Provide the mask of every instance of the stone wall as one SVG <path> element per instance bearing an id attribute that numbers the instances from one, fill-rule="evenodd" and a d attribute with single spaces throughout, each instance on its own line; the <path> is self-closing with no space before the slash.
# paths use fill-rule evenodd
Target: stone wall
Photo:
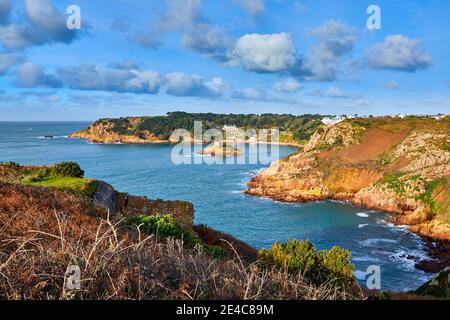
<path id="1" fill-rule="evenodd" d="M 116 192 L 116 212 L 127 216 L 144 215 L 169 214 L 173 216 L 175 220 L 179 223 L 183 230 L 193 232 L 194 213 L 195 211 L 192 203 L 181 201 L 177 201 L 151 200 L 146 197 L 133 196 L 126 193 Z"/>

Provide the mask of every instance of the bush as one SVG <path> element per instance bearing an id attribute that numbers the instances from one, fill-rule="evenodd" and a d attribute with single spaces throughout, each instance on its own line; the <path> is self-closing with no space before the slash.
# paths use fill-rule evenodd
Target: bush
<path id="1" fill-rule="evenodd" d="M 28 174 L 23 177 L 21 182 L 27 184 L 32 183 L 39 182 L 48 177 L 50 173 L 50 170 L 47 168 L 38 168 L 40 169 L 35 169 L 33 170 Z"/>
<path id="2" fill-rule="evenodd" d="M 155 234 L 164 238 L 168 237 L 181 240 L 189 247 L 199 247 L 206 255 L 218 259 L 226 258 L 227 254 L 225 250 L 219 246 L 208 246 L 199 238 L 197 234 L 190 232 L 184 232 L 171 215 L 154 215 L 150 216 L 143 215 L 139 216 L 126 218 L 125 222 L 128 226 L 137 227 L 144 233 Z"/>
<path id="3" fill-rule="evenodd" d="M 355 279 L 353 274 L 354 270 L 354 266 L 351 262 L 351 253 L 347 250 L 338 247 L 334 247 L 329 251 L 326 250 L 317 252 L 313 244 L 308 241 L 303 241 L 291 240 L 284 243 L 275 243 L 269 250 L 263 249 L 258 252 L 258 260 L 263 266 L 270 267 L 274 267 L 278 269 L 285 269 L 292 273 L 301 273 L 312 282 L 316 284 L 321 284 L 330 281 L 336 281 L 340 284 L 345 284 L 352 283 Z"/>
<path id="4" fill-rule="evenodd" d="M 285 268 L 292 272 L 308 272 L 315 263 L 315 247 L 310 241 L 303 241 L 291 240 L 291 241 L 281 244 L 277 242 L 268 250 L 263 249 L 259 251 L 258 256 L 263 264 L 276 266 L 278 268 Z"/>
<path id="5" fill-rule="evenodd" d="M 19 164 L 15 162 L 11 162 L 12 161 L 8 162 L 0 162 L 0 163 L 1 166 L 5 166 L 10 168 L 19 169 L 23 167 Z"/>
<path id="6" fill-rule="evenodd" d="M 329 251 L 324 250 L 317 253 L 317 261 L 319 268 L 319 275 L 322 281 L 331 281 L 335 280 L 344 281 L 349 281 L 351 282 L 355 280 L 354 275 L 354 266 L 351 262 L 351 253 L 347 250 L 343 249 L 339 247 L 335 246 Z"/>
<path id="7" fill-rule="evenodd" d="M 177 239 L 181 239 L 183 235 L 182 229 L 176 223 L 174 219 L 171 215 L 154 215 L 150 216 L 142 215 L 141 216 L 131 217 L 126 219 L 126 224 L 131 225 L 129 226 L 139 227 L 140 230 L 146 233 L 152 234 L 156 234 L 162 237 L 172 237 Z"/>
<path id="8" fill-rule="evenodd" d="M 81 168 L 78 163 L 72 162 L 61 162 L 63 163 L 56 164 L 52 169 L 52 174 L 55 176 L 64 177 L 83 178 L 84 176 L 84 172 Z"/>

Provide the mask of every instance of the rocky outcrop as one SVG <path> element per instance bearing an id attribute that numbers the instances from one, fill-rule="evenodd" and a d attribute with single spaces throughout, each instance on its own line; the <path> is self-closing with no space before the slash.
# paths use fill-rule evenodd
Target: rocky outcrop
<path id="1" fill-rule="evenodd" d="M 450 240 L 450 212 L 449 197 L 450 161 L 449 138 L 450 117 L 438 120 L 429 118 L 396 119 L 382 118 L 360 119 L 347 120 L 332 126 L 319 129 L 306 145 L 303 152 L 274 163 L 249 182 L 246 193 L 250 195 L 269 197 L 278 201 L 297 202 L 331 199 L 348 201 L 361 206 L 395 213 L 393 222 L 410 226 L 412 231 L 435 239 Z"/>
<path id="2" fill-rule="evenodd" d="M 431 280 L 419 288 L 415 292 L 416 294 L 435 297 L 435 298 L 448 299 L 450 298 L 450 267 L 443 270 L 438 274 Z"/>
<path id="3" fill-rule="evenodd" d="M 216 156 L 236 156 L 242 154 L 242 152 L 236 148 L 233 147 L 228 145 L 223 145 L 217 142 L 213 144 L 200 151 L 199 154 L 205 155 Z"/>
<path id="4" fill-rule="evenodd" d="M 110 185 L 105 182 L 101 181 L 96 182 L 97 186 L 96 191 L 94 195 L 94 201 L 96 205 L 102 207 L 106 209 L 111 213 L 115 213 L 116 209 L 116 192 L 114 188 Z"/>
<path id="5" fill-rule="evenodd" d="M 147 130 L 141 131 L 138 135 L 134 134 L 127 134 L 130 128 L 139 124 L 143 120 L 139 118 L 128 118 L 128 123 L 131 127 L 129 128 L 117 128 L 114 122 L 102 121 L 98 121 L 92 124 L 87 128 L 78 132 L 69 135 L 70 138 L 74 138 L 85 139 L 92 143 L 113 144 L 123 143 L 124 144 L 150 144 L 167 143 L 170 141 L 161 139 L 156 136 Z"/>

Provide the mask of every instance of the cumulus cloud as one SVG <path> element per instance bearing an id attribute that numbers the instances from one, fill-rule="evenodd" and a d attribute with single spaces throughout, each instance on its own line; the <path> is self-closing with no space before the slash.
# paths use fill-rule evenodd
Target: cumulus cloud
<path id="1" fill-rule="evenodd" d="M 24 61 L 25 57 L 21 55 L 6 53 L 0 53 L 0 76 L 6 74 L 10 69 L 12 67 Z"/>
<path id="2" fill-rule="evenodd" d="M 43 87 L 58 88 L 62 87 L 62 82 L 54 75 L 45 73 L 45 71 L 40 67 L 32 63 L 28 62 L 19 66 L 16 70 L 16 79 L 15 84 L 20 87 L 30 88 L 39 87 Z"/>
<path id="3" fill-rule="evenodd" d="M 357 38 L 355 29 L 341 22 L 333 20 L 328 20 L 320 26 L 309 30 L 309 35 L 317 39 L 318 43 L 312 46 L 305 55 L 297 63 L 291 72 L 293 76 L 299 77 L 307 81 L 333 81 L 337 79 L 341 70 L 342 57 L 352 51 L 355 45 Z"/>
<path id="4" fill-rule="evenodd" d="M 213 25 L 200 13 L 202 0 L 166 0 L 166 9 L 164 14 L 152 24 L 150 32 L 146 33 L 138 33 L 133 36 L 133 40 L 137 43 L 148 48 L 155 48 L 159 46 L 161 42 L 158 37 L 170 32 L 177 32 L 181 34 L 182 42 L 183 46 L 200 53 L 208 55 L 220 60 L 225 60 L 225 55 L 229 48 L 233 44 L 233 40 L 228 34 L 226 29 L 218 26 Z"/>
<path id="5" fill-rule="evenodd" d="M 165 80 L 165 84 L 167 88 L 167 94 L 182 97 L 186 96 L 209 97 L 220 97 L 229 89 L 229 85 L 221 78 L 214 78 L 210 81 L 206 81 L 202 77 L 195 75 L 188 75 L 183 73 L 177 72 L 166 75 Z"/>
<path id="6" fill-rule="evenodd" d="M 11 15 L 12 6 L 10 0 L 0 0 L 0 26 L 5 24 L 9 23 L 10 13 Z"/>
<path id="7" fill-rule="evenodd" d="M 265 7 L 264 2 L 263 0 L 235 0 L 235 3 L 239 5 L 245 9 L 251 16 L 256 17 L 260 16 L 264 11 Z"/>
<path id="8" fill-rule="evenodd" d="M 110 69 L 100 70 L 94 65 L 82 65 L 72 68 L 62 68 L 57 71 L 65 86 L 72 89 L 85 90 L 111 91 L 125 93 L 140 93 L 155 94 L 159 92 L 161 81 L 160 73 L 153 71 L 124 70 L 116 69 Z"/>
<path id="9" fill-rule="evenodd" d="M 424 49 L 422 42 L 418 39 L 411 39 L 402 35 L 393 35 L 386 37 L 384 42 L 375 44 L 367 51 L 366 56 L 368 64 L 371 68 L 378 69 L 388 69 L 409 72 L 414 72 L 429 67 L 432 63 L 432 56 Z"/>
<path id="10" fill-rule="evenodd" d="M 324 47 L 324 49 L 332 53 L 336 56 L 340 56 L 351 51 L 353 48 L 357 39 L 355 29 L 344 24 L 338 21 L 332 20 L 328 20 L 322 25 L 316 28 L 309 29 L 309 34 L 314 37 L 320 41 L 320 46 Z"/>
<path id="11" fill-rule="evenodd" d="M 258 72 L 279 72 L 287 70 L 295 65 L 297 57 L 297 51 L 289 34 L 285 33 L 281 33 L 277 34 L 251 34 L 245 35 L 239 39 L 231 53 L 230 65 L 242 65 L 246 70 Z"/>
<path id="12" fill-rule="evenodd" d="M 66 26 L 66 19 L 53 5 L 49 0 L 24 0 L 25 16 L 25 24 L 10 23 L 0 27 L 0 40 L 6 48 L 21 48 L 32 45 L 40 45 L 53 42 L 70 43 L 77 37 L 77 30 L 69 30 Z"/>
<path id="13" fill-rule="evenodd" d="M 225 29 L 220 27 L 214 26 L 204 22 L 198 22 L 194 24 L 186 27 L 185 31 L 182 36 L 182 42 L 184 46 L 198 52 L 211 55 L 219 59 L 225 59 L 225 53 L 232 42 Z"/>
<path id="14" fill-rule="evenodd" d="M 293 78 L 288 78 L 277 82 L 274 84 L 274 88 L 276 91 L 283 92 L 294 92 L 299 90 L 303 88 L 303 85 L 297 80 Z"/>

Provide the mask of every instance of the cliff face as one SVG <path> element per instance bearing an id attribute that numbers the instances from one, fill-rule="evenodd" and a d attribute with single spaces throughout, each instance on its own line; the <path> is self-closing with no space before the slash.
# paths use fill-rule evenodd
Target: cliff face
<path id="1" fill-rule="evenodd" d="M 105 120 L 106 121 L 101 120 L 94 123 L 87 128 L 78 132 L 74 133 L 69 136 L 71 138 L 76 138 L 85 139 L 93 143 L 98 143 L 111 144 L 115 143 L 132 144 L 142 144 L 165 143 L 169 140 L 163 140 L 147 130 L 140 131 L 137 135 L 133 132 L 133 128 L 139 125 L 143 119 L 140 118 L 126 118 L 126 125 L 120 124 L 120 125 L 114 122 Z"/>
<path id="2" fill-rule="evenodd" d="M 366 207 L 395 213 L 394 222 L 411 226 L 411 230 L 423 235 L 441 239 L 450 240 L 450 208 L 449 204 L 450 150 L 450 138 L 448 133 L 450 128 L 450 117 L 439 120 L 424 118 L 410 118 L 404 119 L 380 118 L 347 120 L 336 125 L 319 129 L 312 137 L 302 152 L 275 163 L 268 169 L 262 172 L 248 184 L 249 188 L 246 193 L 252 195 L 269 197 L 280 201 L 297 202 L 331 199 L 348 201 Z"/>

